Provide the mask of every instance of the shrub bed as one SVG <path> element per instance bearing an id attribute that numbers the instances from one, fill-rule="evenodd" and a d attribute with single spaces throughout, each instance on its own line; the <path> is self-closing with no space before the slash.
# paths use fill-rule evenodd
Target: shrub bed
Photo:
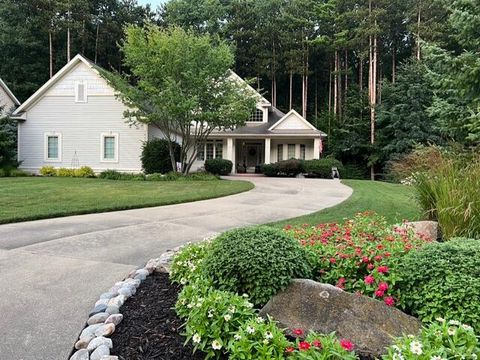
<path id="1" fill-rule="evenodd" d="M 359 214 L 342 224 L 322 224 L 315 226 L 305 225 L 299 228 L 286 227 L 285 231 L 296 238 L 309 252 L 310 261 L 314 268 L 314 279 L 321 282 L 331 284 L 351 292 L 356 292 L 382 300 L 388 305 L 392 306 L 397 303 L 399 294 L 397 283 L 399 277 L 398 272 L 398 264 L 404 255 L 431 242 L 417 235 L 413 231 L 402 227 L 388 226 L 384 218 L 372 212 L 366 212 Z"/>
<path id="2" fill-rule="evenodd" d="M 286 160 L 271 164 L 266 164 L 262 166 L 262 173 L 267 176 L 272 177 L 294 177 L 303 172 L 304 170 L 303 165 L 304 161 L 295 159 L 289 159 L 291 160 Z"/>
<path id="3" fill-rule="evenodd" d="M 407 311 L 419 317 L 425 321 L 432 321 L 437 317 L 444 317 L 461 321 L 474 327 L 476 331 L 480 333 L 480 244 L 479 240 L 463 239 L 454 239 L 445 243 L 434 243 L 416 252 L 412 252 L 403 258 L 399 266 L 399 276 L 401 280 L 398 285 L 400 290 L 402 307 Z"/>
<path id="4" fill-rule="evenodd" d="M 338 170 L 341 177 L 344 171 L 343 164 L 339 161 L 333 158 L 325 157 L 327 158 L 304 161 L 304 171 L 307 177 L 320 178 L 332 178 L 332 167 L 336 167 Z"/>
<path id="5" fill-rule="evenodd" d="M 160 173 L 164 174 L 176 170 L 172 166 L 169 149 L 169 141 L 162 139 L 154 139 L 144 143 L 141 157 L 142 167 L 145 173 L 145 174 Z M 175 143 L 174 142 L 173 149 L 176 161 L 179 161 L 181 148 L 179 144 Z"/>
<path id="6" fill-rule="evenodd" d="M 83 166 L 77 169 L 71 168 L 55 168 L 52 166 L 43 166 L 39 171 L 40 175 L 45 176 L 71 177 L 75 177 L 92 178 L 96 177 L 94 172 L 91 168 L 87 166 Z"/>
<path id="7" fill-rule="evenodd" d="M 218 158 L 216 159 L 207 159 L 205 162 L 205 170 L 210 173 L 217 175 L 227 175 L 231 173 L 233 167 L 233 163 L 229 160 Z"/>

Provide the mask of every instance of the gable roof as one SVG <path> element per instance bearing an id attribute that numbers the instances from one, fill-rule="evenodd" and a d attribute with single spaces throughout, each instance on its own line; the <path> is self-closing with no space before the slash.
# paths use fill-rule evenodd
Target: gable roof
<path id="1" fill-rule="evenodd" d="M 230 77 L 235 80 L 241 82 L 247 86 L 247 88 L 256 94 L 257 94 L 259 99 L 262 106 L 271 106 L 271 103 L 256 90 L 250 85 L 241 77 L 232 70 L 230 68 Z"/>
<path id="2" fill-rule="evenodd" d="M 0 87 L 2 88 L 15 104 L 15 105 L 19 106 L 20 104 L 20 102 L 11 91 L 2 79 L 0 77 Z"/>
<path id="3" fill-rule="evenodd" d="M 317 129 L 302 116 L 297 112 L 293 109 L 291 109 L 288 113 L 279 120 L 268 129 L 270 131 L 274 131 L 277 127 L 288 119 L 292 115 L 305 124 L 307 128 L 311 130 L 318 131 Z"/>
<path id="4" fill-rule="evenodd" d="M 13 115 L 18 115 L 26 110 L 33 104 L 49 89 L 75 66 L 80 63 L 83 63 L 89 67 L 94 71 L 99 74 L 98 67 L 92 62 L 81 55 L 79 53 L 61 69 L 41 87 L 20 106 L 14 111 Z"/>

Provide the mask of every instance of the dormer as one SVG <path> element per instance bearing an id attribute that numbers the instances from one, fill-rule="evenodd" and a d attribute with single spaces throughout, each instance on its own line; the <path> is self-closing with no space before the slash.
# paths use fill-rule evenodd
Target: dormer
<path id="1" fill-rule="evenodd" d="M 255 110 L 252 113 L 249 119 L 246 123 L 247 126 L 254 126 L 263 124 L 268 122 L 268 116 L 269 106 L 263 103 L 258 103 Z"/>

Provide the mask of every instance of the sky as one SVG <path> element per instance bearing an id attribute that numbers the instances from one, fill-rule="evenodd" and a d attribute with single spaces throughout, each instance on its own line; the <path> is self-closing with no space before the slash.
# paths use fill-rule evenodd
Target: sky
<path id="1" fill-rule="evenodd" d="M 166 2 L 166 0 L 138 0 L 138 3 L 143 5 L 150 4 L 153 9 L 156 9 L 158 6 L 159 5 Z"/>

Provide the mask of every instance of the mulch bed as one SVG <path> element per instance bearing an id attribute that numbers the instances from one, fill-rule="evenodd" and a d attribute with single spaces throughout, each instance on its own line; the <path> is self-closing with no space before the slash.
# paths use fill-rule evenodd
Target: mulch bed
<path id="1" fill-rule="evenodd" d="M 193 349 L 190 345 L 184 346 L 185 339 L 181 334 L 183 321 L 177 317 L 173 308 L 176 302 L 180 287 L 170 282 L 167 274 L 161 273 L 154 273 L 146 279 L 138 289 L 136 294 L 122 305 L 123 322 L 119 324 L 112 336 L 114 347 L 111 351 L 112 355 L 116 355 L 122 360 L 199 360 L 205 357 L 201 352 L 192 353 Z"/>

